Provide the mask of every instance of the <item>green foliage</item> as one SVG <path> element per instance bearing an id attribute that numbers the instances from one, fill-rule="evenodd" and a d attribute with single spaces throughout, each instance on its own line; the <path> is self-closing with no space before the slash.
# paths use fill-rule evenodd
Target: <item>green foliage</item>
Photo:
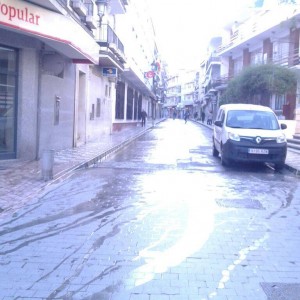
<path id="1" fill-rule="evenodd" d="M 250 66 L 245 69 L 237 76 L 230 81 L 224 94 L 221 96 L 220 101 L 222 104 L 227 103 L 253 103 L 255 97 L 260 96 L 260 98 L 268 97 L 272 94 L 282 95 L 294 91 L 297 81 L 296 73 L 286 67 L 270 64 L 258 65 Z"/>

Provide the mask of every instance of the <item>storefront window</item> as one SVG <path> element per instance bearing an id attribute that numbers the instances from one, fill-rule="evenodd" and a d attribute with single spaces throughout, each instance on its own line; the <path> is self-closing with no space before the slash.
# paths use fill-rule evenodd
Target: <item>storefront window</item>
<path id="1" fill-rule="evenodd" d="M 17 54 L 16 50 L 11 49 L 0 46 L 0 159 L 7 159 L 16 157 L 16 106 L 17 84 Z"/>

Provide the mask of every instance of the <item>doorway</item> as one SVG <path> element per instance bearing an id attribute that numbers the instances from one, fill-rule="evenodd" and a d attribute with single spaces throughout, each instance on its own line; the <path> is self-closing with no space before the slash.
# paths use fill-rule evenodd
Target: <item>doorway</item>
<path id="1" fill-rule="evenodd" d="M 75 134 L 75 147 L 85 144 L 86 140 L 86 74 L 80 71 L 79 70 L 78 87 L 78 91 L 77 120 L 76 125 L 77 123 Z"/>

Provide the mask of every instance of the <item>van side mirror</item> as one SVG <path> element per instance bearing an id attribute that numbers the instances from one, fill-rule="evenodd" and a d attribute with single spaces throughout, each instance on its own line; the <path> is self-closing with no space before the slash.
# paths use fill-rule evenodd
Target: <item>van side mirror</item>
<path id="1" fill-rule="evenodd" d="M 223 122 L 219 120 L 218 120 L 214 122 L 214 125 L 220 127 L 221 127 L 223 126 Z"/>
<path id="2" fill-rule="evenodd" d="M 287 125 L 283 123 L 280 124 L 281 129 L 283 129 L 283 130 L 287 128 Z"/>

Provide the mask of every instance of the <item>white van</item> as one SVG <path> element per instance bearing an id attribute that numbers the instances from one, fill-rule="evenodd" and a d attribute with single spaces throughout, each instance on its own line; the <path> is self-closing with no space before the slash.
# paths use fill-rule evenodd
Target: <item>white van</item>
<path id="1" fill-rule="evenodd" d="M 231 161 L 240 162 L 265 162 L 274 164 L 275 169 L 280 169 L 284 167 L 287 150 L 287 143 L 285 135 L 282 130 L 288 127 L 284 124 L 279 124 L 277 117 L 273 111 L 268 107 L 258 105 L 246 104 L 226 104 L 219 107 L 216 119 L 214 123 L 213 136 L 212 145 L 213 143 L 213 156 L 217 157 L 220 153 L 222 165 L 228 165 Z"/>

